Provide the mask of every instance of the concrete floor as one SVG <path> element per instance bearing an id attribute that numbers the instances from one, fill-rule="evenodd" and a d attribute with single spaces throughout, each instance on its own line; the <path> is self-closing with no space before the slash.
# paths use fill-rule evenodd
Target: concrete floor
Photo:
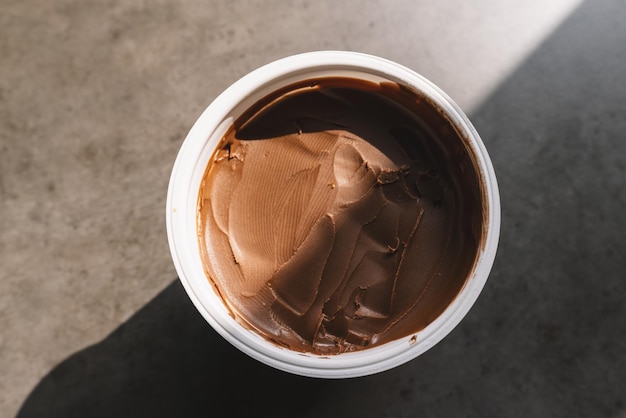
<path id="1" fill-rule="evenodd" d="M 408 1 L 128 1 L 1 1 L 0 8 L 0 416 L 43 417 L 205 416 L 215 408 L 233 411 L 233 416 L 369 416 L 626 417 L 626 209 L 626 12 L 621 1 Z M 187 131 L 209 102 L 233 81 L 260 65 L 289 54 L 320 49 L 356 50 L 383 56 L 413 68 L 444 88 L 470 115 L 492 156 L 500 184 L 503 215 L 501 243 L 492 275 L 472 312 L 445 340 L 424 355 L 394 370 L 361 379 L 328 381 L 291 376 L 254 362 L 224 342 L 197 314 L 178 283 L 169 253 L 164 226 L 165 198 L 170 169 Z"/>

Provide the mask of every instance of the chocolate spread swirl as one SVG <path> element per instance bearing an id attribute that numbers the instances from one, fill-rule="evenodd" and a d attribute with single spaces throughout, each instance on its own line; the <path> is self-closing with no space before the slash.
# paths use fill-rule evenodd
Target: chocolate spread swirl
<path id="1" fill-rule="evenodd" d="M 414 334 L 436 319 L 461 290 L 475 262 L 483 241 L 483 209 L 480 183 L 472 156 L 452 124 L 426 97 L 392 82 L 375 83 L 346 78 L 324 78 L 308 80 L 286 87 L 256 103 L 234 123 L 208 166 L 198 197 L 198 234 L 207 274 L 235 318 L 271 341 L 294 350 L 324 355 L 364 349 Z"/>

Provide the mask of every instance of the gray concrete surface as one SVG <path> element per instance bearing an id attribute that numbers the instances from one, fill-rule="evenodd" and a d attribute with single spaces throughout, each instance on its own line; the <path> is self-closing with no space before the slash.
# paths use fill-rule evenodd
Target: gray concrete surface
<path id="1" fill-rule="evenodd" d="M 626 11 L 619 0 L 539 2 L 313 1 L 57 1 L 1 1 L 0 10 L 0 417 L 127 417 L 206 416 L 217 407 L 236 416 L 260 416 L 459 417 L 626 417 L 626 274 Z M 210 101 L 233 81 L 262 64 L 289 54 L 319 49 L 344 49 L 373 53 L 405 64 L 436 82 L 468 111 L 492 156 L 501 188 L 503 216 L 501 244 L 490 281 L 467 318 L 441 343 L 421 357 L 394 370 L 361 379 L 326 381 L 287 375 L 254 362 L 224 342 L 195 311 L 178 282 L 168 252 L 164 222 L 164 202 L 171 166 L 188 129 Z"/>

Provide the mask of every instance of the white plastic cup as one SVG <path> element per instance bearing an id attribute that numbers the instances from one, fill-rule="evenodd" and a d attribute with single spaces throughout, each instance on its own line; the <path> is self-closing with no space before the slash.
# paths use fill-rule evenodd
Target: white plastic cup
<path id="1" fill-rule="evenodd" d="M 194 305 L 212 327 L 231 344 L 257 360 L 275 368 L 298 375 L 322 378 L 348 378 L 369 375 L 390 369 L 410 361 L 440 342 L 465 316 L 477 299 L 485 284 L 495 259 L 500 230 L 500 202 L 496 177 L 488 154 L 480 137 L 462 110 L 442 91 L 431 82 L 415 72 L 394 62 L 378 57 L 360 53 L 340 51 L 318 51 L 291 56 L 270 63 L 248 74 L 230 86 L 209 105 L 193 126 L 180 149 L 172 170 L 167 197 L 166 214 L 167 230 L 170 249 L 179 278 Z M 483 183 L 486 237 L 474 267 L 459 294 L 439 317 L 418 333 L 378 346 L 359 351 L 330 355 L 319 355 L 304 353 L 277 346 L 233 319 L 205 273 L 201 256 L 196 226 L 198 193 L 203 175 L 217 146 L 231 123 L 253 104 L 273 91 L 301 80 L 324 76 L 331 77 L 343 76 L 373 81 L 389 81 L 404 85 L 427 96 L 446 113 L 450 121 L 465 138 L 477 163 L 479 179 Z"/>

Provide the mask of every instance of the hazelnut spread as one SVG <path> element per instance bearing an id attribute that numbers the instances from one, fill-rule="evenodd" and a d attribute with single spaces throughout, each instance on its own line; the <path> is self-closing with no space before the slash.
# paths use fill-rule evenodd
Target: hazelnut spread
<path id="1" fill-rule="evenodd" d="M 240 323 L 279 345 L 303 352 L 325 355 L 364 349 L 417 333 L 440 315 L 462 289 L 483 244 L 483 208 L 481 186 L 472 156 L 452 124 L 427 97 L 392 82 L 378 83 L 339 77 L 311 79 L 288 86 L 260 100 L 234 122 L 209 163 L 200 188 L 198 202 L 198 236 L 206 272 L 231 313 Z"/>

